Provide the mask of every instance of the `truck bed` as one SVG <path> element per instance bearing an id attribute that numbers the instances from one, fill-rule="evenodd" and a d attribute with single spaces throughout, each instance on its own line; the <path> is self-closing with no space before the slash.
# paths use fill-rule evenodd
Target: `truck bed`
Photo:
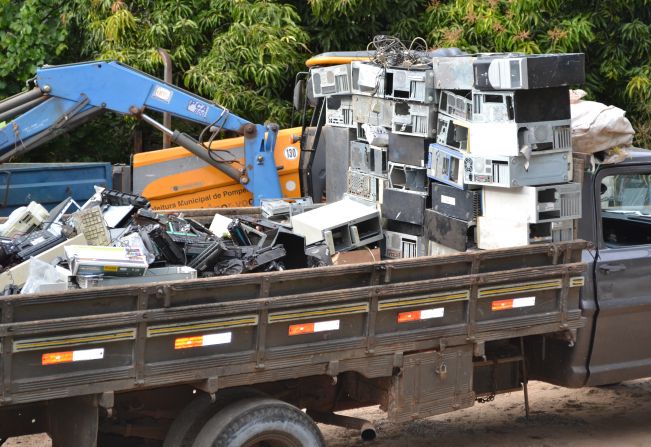
<path id="1" fill-rule="evenodd" d="M 79 162 L 75 163 L 3 163 L 0 173 L 0 216 L 8 216 L 13 211 L 31 201 L 35 201 L 48 209 L 50 209 L 68 197 L 72 198 L 81 204 L 95 193 L 94 185 L 111 188 L 112 184 L 112 167 L 110 163 L 88 162 Z"/>
<path id="2" fill-rule="evenodd" d="M 186 383 L 210 392 L 228 387 L 318 375 L 332 375 L 353 370 L 369 378 L 391 376 L 393 369 L 401 366 L 404 353 L 520 336 L 576 330 L 583 325 L 578 295 L 585 279 L 580 255 L 585 245 L 584 241 L 465 253 L 442 257 L 430 257 L 173 282 L 68 291 L 64 293 L 0 297 L 0 406 L 80 395 L 129 390 Z"/>

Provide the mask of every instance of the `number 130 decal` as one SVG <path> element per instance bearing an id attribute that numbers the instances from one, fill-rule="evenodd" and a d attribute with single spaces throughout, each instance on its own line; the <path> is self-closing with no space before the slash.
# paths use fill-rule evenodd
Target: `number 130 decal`
<path id="1" fill-rule="evenodd" d="M 284 151 L 284 155 L 287 160 L 293 160 L 297 158 L 298 156 L 298 150 L 297 148 L 292 146 L 287 146 Z"/>

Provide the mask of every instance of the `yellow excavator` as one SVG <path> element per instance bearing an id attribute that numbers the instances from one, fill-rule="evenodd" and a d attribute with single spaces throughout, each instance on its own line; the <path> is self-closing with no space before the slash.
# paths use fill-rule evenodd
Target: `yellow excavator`
<path id="1" fill-rule="evenodd" d="M 232 207 L 245 207 L 253 205 L 253 196 L 243 186 L 221 171 L 208 164 L 182 147 L 175 147 L 164 149 L 134 154 L 132 164 L 133 191 L 148 198 L 153 208 L 161 210 L 174 209 Z M 300 140 L 302 127 L 289 128 L 278 131 L 274 154 L 276 166 L 280 168 L 278 173 L 283 197 L 300 197 L 302 193 L 299 174 Z M 244 137 L 238 137 L 216 141 L 210 146 L 212 152 L 221 153 L 220 158 L 232 160 L 235 165 L 243 163 L 244 153 Z"/>
<path id="2" fill-rule="evenodd" d="M 209 165 L 182 146 L 134 154 L 132 162 L 132 191 L 148 198 L 155 210 L 252 206 L 253 197 L 243 186 L 221 171 Z M 302 126 L 279 130 L 274 153 L 283 196 L 289 198 L 309 196 L 316 202 L 321 201 L 325 188 L 325 155 L 323 150 L 319 151 L 320 130 L 324 120 L 323 113 L 319 112 L 321 103 L 310 97 L 310 87 L 306 89 L 309 73 L 298 73 L 294 94 L 294 106 L 303 116 Z M 228 161 L 235 167 L 244 163 L 244 137 L 215 140 L 210 146 L 210 151 L 216 158 Z M 306 62 L 307 68 L 348 63 L 357 60 L 370 60 L 371 52 L 332 52 L 312 57 Z M 308 104 L 316 107 L 308 124 L 306 118 Z"/>

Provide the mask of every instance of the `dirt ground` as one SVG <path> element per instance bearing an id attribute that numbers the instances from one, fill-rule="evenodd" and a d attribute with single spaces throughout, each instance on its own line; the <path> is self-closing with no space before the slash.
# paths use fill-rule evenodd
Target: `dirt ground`
<path id="1" fill-rule="evenodd" d="M 374 407 L 344 412 L 349 415 L 369 419 L 377 428 L 378 438 L 371 442 L 363 442 L 354 431 L 324 425 L 320 425 L 329 447 L 367 446 L 372 447 L 461 446 L 468 447 L 491 446 L 513 447 L 517 446 L 550 447 L 570 446 L 575 447 L 634 447 L 651 446 L 651 378 L 604 388 L 590 388 L 571 390 L 533 381 L 530 385 L 531 418 L 525 419 L 522 393 L 513 393 L 497 396 L 494 402 L 476 405 L 469 409 L 403 424 L 395 424 L 387 421 L 383 412 Z M 4 447 L 49 447 L 51 443 L 46 435 L 10 439 Z"/>

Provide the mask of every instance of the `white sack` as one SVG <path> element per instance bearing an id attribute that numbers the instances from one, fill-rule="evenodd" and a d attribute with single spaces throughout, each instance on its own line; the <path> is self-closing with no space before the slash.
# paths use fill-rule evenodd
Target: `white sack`
<path id="1" fill-rule="evenodd" d="M 625 111 L 619 108 L 592 101 L 585 101 L 580 99 L 584 93 L 580 91 L 571 91 L 572 146 L 574 151 L 591 154 L 617 147 L 632 147 L 635 132 L 630 122 L 625 116 Z"/>

